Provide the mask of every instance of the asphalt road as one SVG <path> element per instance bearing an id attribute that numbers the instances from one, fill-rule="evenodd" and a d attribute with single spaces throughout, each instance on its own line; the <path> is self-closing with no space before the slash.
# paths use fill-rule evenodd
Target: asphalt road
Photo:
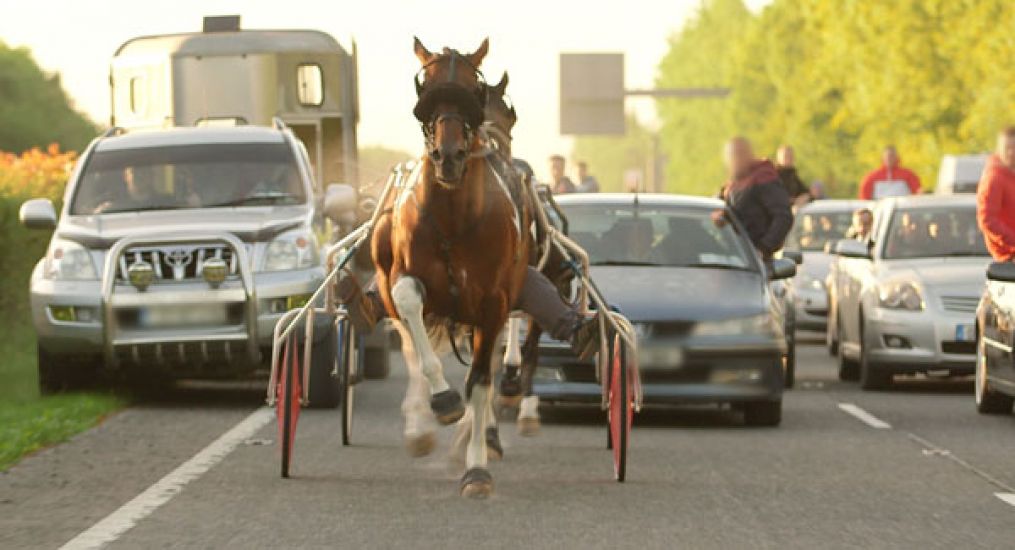
<path id="1" fill-rule="evenodd" d="M 0 548 L 57 548 L 84 533 L 117 533 L 109 548 L 705 548 L 1010 548 L 1015 546 L 1015 507 L 995 494 L 1015 493 L 1015 417 L 981 417 L 974 411 L 969 381 L 912 380 L 891 392 L 866 393 L 835 379 L 834 363 L 815 342 L 799 347 L 799 387 L 786 395 L 783 426 L 770 429 L 744 428 L 736 412 L 706 408 L 647 410 L 636 419 L 627 484 L 614 483 L 600 413 L 583 408 L 544 412 L 544 430 L 537 438 L 516 437 L 511 420 L 502 425 L 507 457 L 492 466 L 498 492 L 488 501 L 469 501 L 456 496 L 459 473 L 444 457 L 451 430 L 442 433 L 443 444 L 432 457 L 411 460 L 402 449 L 400 409 L 405 377 L 398 367 L 390 380 L 360 385 L 353 447 L 340 447 L 338 411 L 305 411 L 300 423 L 292 479 L 280 480 L 274 421 L 261 413 L 249 433 L 242 433 L 262 399 L 261 388 L 184 388 L 161 401 L 132 407 L 69 442 L 26 459 L 0 476 Z M 247 423 L 223 437 L 246 417 Z M 223 448 L 231 437 L 240 443 Z"/>

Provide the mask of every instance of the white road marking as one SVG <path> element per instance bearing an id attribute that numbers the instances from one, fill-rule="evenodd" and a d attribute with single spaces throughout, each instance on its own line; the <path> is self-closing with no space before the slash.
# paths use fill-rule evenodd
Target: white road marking
<path id="1" fill-rule="evenodd" d="M 998 492 L 1000 493 L 995 493 L 995 496 L 1001 500 L 1012 506 L 1015 506 L 1015 493 L 1002 493 Z"/>
<path id="2" fill-rule="evenodd" d="M 200 477 L 220 462 L 238 446 L 253 435 L 275 417 L 274 409 L 260 408 L 181 465 L 134 498 L 109 515 L 62 546 L 60 550 L 79 550 L 100 548 L 116 540 L 183 490 L 188 483 Z"/>
<path id="3" fill-rule="evenodd" d="M 892 429 L 891 425 L 884 421 L 874 416 L 868 412 L 854 404 L 850 403 L 839 403 L 838 408 L 856 418 L 871 427 L 877 429 Z"/>

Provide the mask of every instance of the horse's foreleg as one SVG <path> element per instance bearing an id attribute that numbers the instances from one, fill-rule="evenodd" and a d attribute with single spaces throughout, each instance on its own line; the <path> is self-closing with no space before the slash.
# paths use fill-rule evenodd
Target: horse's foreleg
<path id="1" fill-rule="evenodd" d="M 465 412 L 460 393 L 450 388 L 443 374 L 442 363 L 434 352 L 429 340 L 423 318 L 423 303 L 424 287 L 418 279 L 408 276 L 400 276 L 392 287 L 391 295 L 396 309 L 409 334 L 423 376 L 429 383 L 431 395 L 430 405 L 438 421 L 446 426 L 460 419 Z"/>
<path id="2" fill-rule="evenodd" d="M 520 372 L 522 361 L 522 352 L 520 344 L 520 334 L 521 320 L 512 316 L 509 320 L 505 329 L 505 351 L 503 359 L 504 369 L 500 384 L 500 405 L 506 407 L 517 407 L 524 392 Z"/>
<path id="3" fill-rule="evenodd" d="M 436 445 L 435 421 L 428 404 L 429 398 L 428 384 L 422 375 L 417 354 L 412 346 L 411 337 L 408 331 L 402 323 L 395 323 L 401 337 L 401 346 L 408 373 L 408 384 L 406 394 L 402 404 L 402 410 L 405 421 L 404 437 L 407 451 L 412 457 L 421 457 L 430 454 Z"/>
<path id="4" fill-rule="evenodd" d="M 539 433 L 541 425 L 538 411 L 539 399 L 533 392 L 533 376 L 538 365 L 539 353 L 539 343 L 543 331 L 537 323 L 530 321 L 528 334 L 522 350 L 522 355 L 520 379 L 520 383 L 524 397 L 520 400 L 517 424 L 519 434 L 523 436 L 533 436 Z"/>

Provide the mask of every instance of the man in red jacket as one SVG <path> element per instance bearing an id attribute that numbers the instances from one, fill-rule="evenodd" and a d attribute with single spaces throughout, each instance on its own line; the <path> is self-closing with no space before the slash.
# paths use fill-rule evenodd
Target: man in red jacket
<path id="1" fill-rule="evenodd" d="M 990 156 L 977 189 L 977 217 L 979 225 L 984 235 L 987 248 L 996 261 L 1012 261 L 1015 256 L 1015 127 L 1008 127 L 999 133 L 996 153 Z"/>
<path id="2" fill-rule="evenodd" d="M 875 200 L 888 197 L 913 195 L 921 193 L 921 183 L 919 177 L 912 171 L 899 165 L 899 158 L 896 148 L 892 145 L 887 145 L 883 151 L 882 156 L 883 165 L 871 172 L 863 179 L 858 197 L 863 200 Z"/>

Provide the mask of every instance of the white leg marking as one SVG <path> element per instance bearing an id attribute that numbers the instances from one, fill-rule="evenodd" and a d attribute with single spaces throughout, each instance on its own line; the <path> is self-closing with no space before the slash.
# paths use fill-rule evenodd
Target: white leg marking
<path id="1" fill-rule="evenodd" d="M 877 429 L 891 429 L 891 425 L 884 421 L 876 417 L 865 410 L 852 403 L 839 403 L 838 406 L 841 410 L 854 417 L 871 427 Z"/>
<path id="2" fill-rule="evenodd" d="M 492 397 L 492 384 L 485 387 L 477 384 L 473 388 L 472 394 L 469 400 L 469 407 L 472 413 L 472 431 L 466 454 L 466 466 L 470 469 L 476 467 L 486 467 L 488 459 L 485 439 L 486 421 L 487 415 L 482 413 L 476 415 L 476 411 L 485 411 L 489 406 L 489 402 Z"/>
<path id="3" fill-rule="evenodd" d="M 400 332 L 402 352 L 408 372 L 408 381 L 407 390 L 402 405 L 402 411 L 405 418 L 405 428 L 404 435 L 408 438 L 414 438 L 435 431 L 436 421 L 429 406 L 429 395 L 428 384 L 422 375 L 418 357 L 412 345 L 410 335 L 402 323 L 396 322 L 395 327 Z"/>
<path id="4" fill-rule="evenodd" d="M 506 326 L 506 333 L 505 352 L 503 360 L 504 365 L 517 367 L 521 365 L 520 331 L 521 325 L 521 318 L 511 317 Z"/>
<path id="5" fill-rule="evenodd" d="M 431 394 L 435 394 L 448 389 L 449 385 L 443 375 L 443 370 L 441 362 L 431 347 L 422 316 L 423 308 L 422 296 L 417 288 L 417 282 L 413 277 L 402 276 L 392 288 L 391 294 L 397 310 L 409 333 L 423 376 L 429 381 Z"/>
<path id="6" fill-rule="evenodd" d="M 249 438 L 275 418 L 275 410 L 267 408 L 260 408 L 181 465 L 134 498 L 106 517 L 62 546 L 60 550 L 77 550 L 101 548 L 113 542 L 182 491 L 188 483 L 200 477 L 220 462 L 245 440 Z"/>
<path id="7" fill-rule="evenodd" d="M 538 419 L 539 417 L 538 409 L 539 403 L 539 396 L 525 396 L 522 400 L 519 409 L 519 418 L 527 418 Z"/>

